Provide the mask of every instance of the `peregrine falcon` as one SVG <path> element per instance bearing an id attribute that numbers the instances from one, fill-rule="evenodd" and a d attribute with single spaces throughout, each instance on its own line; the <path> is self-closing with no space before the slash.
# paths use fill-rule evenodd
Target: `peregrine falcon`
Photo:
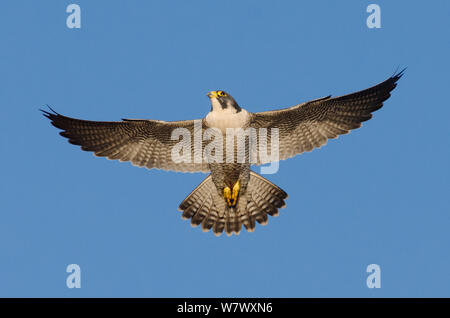
<path id="1" fill-rule="evenodd" d="M 52 110 L 48 111 L 42 110 L 43 114 L 51 120 L 52 125 L 62 130 L 61 135 L 67 138 L 70 143 L 81 146 L 81 150 L 93 152 L 97 156 L 124 161 L 129 161 L 135 166 L 183 172 L 211 172 L 179 205 L 183 219 L 190 219 L 192 226 L 200 225 L 203 231 L 212 230 L 217 237 L 224 231 L 228 236 L 241 233 L 242 225 L 250 232 L 254 231 L 257 222 L 262 225 L 268 224 L 268 215 L 277 217 L 279 208 L 284 208 L 288 193 L 250 169 L 252 164 L 259 165 L 272 161 L 257 157 L 254 161 L 250 161 L 251 146 L 244 147 L 244 160 L 236 161 L 239 151 L 234 143 L 232 147 L 225 145 L 226 136 L 221 137 L 226 150 L 222 152 L 210 151 L 224 160 L 208 160 L 208 156 L 200 156 L 194 145 L 187 143 L 180 146 L 187 147 L 190 160 L 173 160 L 173 150 L 180 141 L 172 136 L 175 129 L 183 129 L 193 135 L 211 128 L 227 135 L 229 129 L 277 129 L 278 160 L 283 160 L 325 145 L 328 139 L 333 139 L 352 130 L 360 127 L 361 123 L 371 118 L 373 112 L 381 108 L 403 74 L 403 70 L 375 86 L 352 94 L 332 98 L 331 95 L 279 110 L 252 113 L 240 107 L 233 97 L 223 90 L 213 91 L 208 94 L 211 104 L 211 109 L 204 119 L 166 122 L 158 120 L 130 119 L 114 122 L 80 120 L 64 116 Z M 204 153 L 208 145 L 207 138 L 200 141 L 200 154 Z M 256 150 L 263 146 L 258 139 Z M 231 153 L 233 160 L 224 159 Z M 264 142 L 270 142 L 271 136 Z"/>

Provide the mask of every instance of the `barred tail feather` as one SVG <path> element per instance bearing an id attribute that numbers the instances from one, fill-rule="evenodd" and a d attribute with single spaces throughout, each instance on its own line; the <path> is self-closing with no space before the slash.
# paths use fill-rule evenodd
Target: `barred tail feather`
<path id="1" fill-rule="evenodd" d="M 179 206 L 183 219 L 191 219 L 191 225 L 196 226 L 201 225 L 202 231 L 208 231 L 212 229 L 213 233 L 217 236 L 221 235 L 223 231 L 229 236 L 233 234 L 239 235 L 243 225 L 249 232 L 253 232 L 257 222 L 265 226 L 268 222 L 268 215 L 277 217 L 279 208 L 283 208 L 285 204 L 284 200 L 288 197 L 284 191 L 263 177 L 253 172 L 250 172 L 250 179 L 248 183 L 246 191 L 239 196 L 237 205 L 233 207 L 229 207 L 220 195 L 215 186 L 210 175 L 198 186 L 191 193 Z"/>

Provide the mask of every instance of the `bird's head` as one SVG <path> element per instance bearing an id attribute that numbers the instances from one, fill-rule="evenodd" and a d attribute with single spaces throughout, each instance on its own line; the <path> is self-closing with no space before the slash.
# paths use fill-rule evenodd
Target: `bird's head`
<path id="1" fill-rule="evenodd" d="M 234 99 L 233 97 L 224 91 L 220 90 L 216 91 L 212 91 L 207 94 L 207 95 L 210 99 L 211 103 L 211 111 L 216 111 L 231 110 L 237 113 L 241 111 L 241 108 Z"/>

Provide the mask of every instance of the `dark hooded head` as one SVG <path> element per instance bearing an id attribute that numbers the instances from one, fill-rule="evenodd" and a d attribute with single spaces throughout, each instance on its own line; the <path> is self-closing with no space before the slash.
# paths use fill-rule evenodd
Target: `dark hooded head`
<path id="1" fill-rule="evenodd" d="M 211 111 L 217 111 L 224 110 L 228 109 L 235 110 L 236 113 L 241 111 L 240 107 L 231 95 L 230 95 L 224 91 L 220 90 L 216 91 L 212 91 L 207 94 L 211 101 Z"/>

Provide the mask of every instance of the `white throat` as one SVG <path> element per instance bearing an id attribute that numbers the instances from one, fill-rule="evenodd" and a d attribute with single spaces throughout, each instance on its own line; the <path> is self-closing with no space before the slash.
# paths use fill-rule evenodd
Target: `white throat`
<path id="1" fill-rule="evenodd" d="M 226 133 L 226 128 L 241 128 L 245 127 L 248 123 L 250 117 L 248 112 L 244 109 L 241 109 L 238 113 L 235 108 L 230 107 L 223 109 L 220 104 L 216 99 L 211 99 L 212 109 L 205 118 L 206 125 L 211 128 L 216 128 L 221 129 L 222 133 Z"/>
<path id="2" fill-rule="evenodd" d="M 218 100 L 217 98 L 212 98 L 211 100 L 210 98 L 212 109 L 212 111 L 219 111 L 223 110 L 222 106 Z"/>

